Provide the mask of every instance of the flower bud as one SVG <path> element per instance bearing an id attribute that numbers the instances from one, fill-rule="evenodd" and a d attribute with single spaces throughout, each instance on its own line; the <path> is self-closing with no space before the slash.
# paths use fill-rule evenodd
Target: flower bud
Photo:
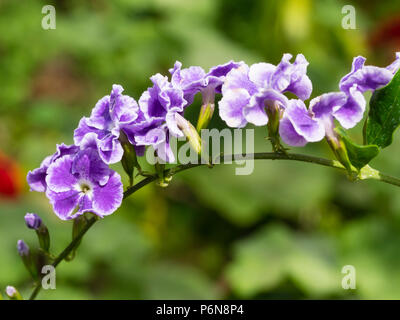
<path id="1" fill-rule="evenodd" d="M 34 260 L 32 257 L 32 255 L 28 246 L 23 240 L 18 240 L 17 243 L 17 247 L 18 253 L 20 256 L 25 266 L 33 278 L 36 278 L 37 274 L 37 271 L 35 265 Z"/>
<path id="2" fill-rule="evenodd" d="M 197 131 L 191 123 L 182 116 L 180 114 L 176 113 L 175 115 L 175 119 L 177 123 L 178 128 L 181 130 L 188 140 L 192 148 L 199 154 L 201 153 L 201 139 Z"/>
<path id="3" fill-rule="evenodd" d="M 37 214 L 33 213 L 27 213 L 25 216 L 25 220 L 27 227 L 36 231 L 38 238 L 40 246 L 45 252 L 49 252 L 50 243 L 50 239 L 49 232 L 47 228 L 44 224 L 41 219 Z"/>
<path id="4" fill-rule="evenodd" d="M 127 174 L 129 178 L 130 186 L 134 185 L 133 184 L 134 168 L 140 168 L 140 166 L 137 160 L 137 157 L 135 149 L 133 145 L 131 144 L 123 131 L 122 132 L 121 130 L 119 139 L 123 148 L 124 152 L 121 162 L 124 170 Z"/>
<path id="5" fill-rule="evenodd" d="M 12 286 L 7 286 L 5 291 L 7 296 L 12 300 L 23 300 L 22 297 L 16 288 Z"/>
<path id="6" fill-rule="evenodd" d="M 279 127 L 281 116 L 281 110 L 277 101 L 267 100 L 265 103 L 266 111 L 268 118 L 268 122 L 267 126 L 268 130 L 268 137 L 272 145 L 274 152 L 286 153 L 286 149 L 281 145 L 280 140 L 279 131 Z"/>
<path id="7" fill-rule="evenodd" d="M 339 162 L 344 166 L 348 173 L 349 178 L 352 178 L 352 166 L 350 160 L 348 156 L 347 149 L 342 139 L 337 133 L 334 129 L 330 134 L 326 134 L 326 139 L 331 149 Z"/>
<path id="8" fill-rule="evenodd" d="M 196 127 L 198 132 L 200 133 L 201 129 L 206 129 L 213 115 L 215 107 L 215 87 L 211 87 L 206 89 L 202 91 L 203 101 L 202 106 L 199 115 L 197 125 Z"/>
<path id="9" fill-rule="evenodd" d="M 214 103 L 209 103 L 207 104 L 203 104 L 200 111 L 198 120 L 196 128 L 199 133 L 202 129 L 208 128 L 207 127 L 211 119 L 215 108 Z"/>
<path id="10" fill-rule="evenodd" d="M 42 221 L 40 217 L 37 214 L 33 213 L 27 213 L 25 216 L 25 220 L 26 224 L 29 229 L 38 230 L 41 225 L 42 225 Z"/>
<path id="11" fill-rule="evenodd" d="M 25 257 L 29 256 L 30 252 L 28 245 L 22 240 L 18 240 L 17 244 L 17 248 L 18 252 L 21 257 Z"/>

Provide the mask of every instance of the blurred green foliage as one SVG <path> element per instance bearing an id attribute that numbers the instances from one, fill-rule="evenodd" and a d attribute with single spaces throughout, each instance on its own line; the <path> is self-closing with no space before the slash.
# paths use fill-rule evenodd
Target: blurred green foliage
<path id="1" fill-rule="evenodd" d="M 127 200 L 117 212 L 96 224 L 86 236 L 73 262 L 63 262 L 57 270 L 57 289 L 40 292 L 39 299 L 83 299 L 100 298 L 121 299 L 289 298 L 369 298 L 373 299 L 400 298 L 400 190 L 374 182 L 350 183 L 342 173 L 301 163 L 258 161 L 251 176 L 235 176 L 234 165 L 193 169 L 176 176 L 166 190 L 150 185 Z M 0 7 L 0 150 L 20 165 L 23 174 L 39 165 L 43 158 L 54 151 L 56 143 L 72 143 L 72 133 L 81 116 L 88 114 L 98 99 L 109 93 L 112 83 L 122 84 L 127 93 L 137 99 L 150 83 L 149 76 L 157 72 L 166 73 L 177 59 L 185 65 L 199 65 L 205 68 L 232 59 L 245 61 L 249 64 L 260 61 L 277 63 L 284 52 L 304 53 L 310 62 L 309 73 L 314 85 L 313 96 L 337 89 L 338 80 L 350 70 L 352 57 L 361 54 L 367 56 L 370 64 L 386 65 L 393 59 L 397 41 L 374 44 L 369 40 L 389 18 L 400 12 L 398 1 L 353 1 L 357 14 L 357 30 L 346 30 L 341 27 L 343 1 L 283 0 L 279 1 L 217 0 L 158 0 L 24 1 L 2 0 Z M 0 290 L 10 284 L 18 287 L 26 297 L 31 289 L 31 283 L 16 251 L 16 240 L 24 238 L 31 247 L 37 246 L 34 233 L 25 228 L 23 218 L 26 212 L 37 212 L 50 228 L 53 252 L 59 253 L 70 240 L 72 223 L 58 220 L 43 194 L 29 193 L 27 184 L 18 199 L 0 199 Z M 399 177 L 400 136 L 397 132 L 394 144 L 384 150 L 371 165 Z M 57 30 L 43 30 L 41 7 L 53 3 L 57 12 Z M 342 290 L 343 265 L 354 265 L 357 273 L 357 290 Z M 323 142 L 305 147 L 303 152 L 333 157 Z M 264 129 L 256 128 L 256 151 L 268 151 Z M 361 124 L 349 133 L 360 144 L 362 139 Z M 187 117 L 196 119 L 199 108 L 198 100 L 187 112 Z M 210 125 L 221 128 L 225 125 L 216 116 Z"/>

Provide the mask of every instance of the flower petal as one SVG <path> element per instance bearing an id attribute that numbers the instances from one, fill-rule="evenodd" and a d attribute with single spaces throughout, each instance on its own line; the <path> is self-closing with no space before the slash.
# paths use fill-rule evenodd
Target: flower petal
<path id="1" fill-rule="evenodd" d="M 77 182 L 77 178 L 73 175 L 71 170 L 73 161 L 73 156 L 68 155 L 58 159 L 52 164 L 48 167 L 46 181 L 48 188 L 55 192 L 64 192 L 68 191 L 72 189 L 74 184 Z"/>
<path id="2" fill-rule="evenodd" d="M 121 205 L 123 196 L 123 187 L 119 173 L 114 172 L 110 177 L 107 184 L 103 186 L 98 185 L 94 187 L 93 194 L 93 205 L 94 213 L 102 217 L 103 216 L 112 214 Z"/>
<path id="3" fill-rule="evenodd" d="M 268 117 L 265 111 L 265 108 L 260 108 L 260 107 L 256 105 L 257 106 L 248 106 L 243 109 L 243 114 L 246 121 L 253 124 L 257 126 L 262 126 L 267 124 L 268 122 Z"/>
<path id="4" fill-rule="evenodd" d="M 364 97 L 362 93 L 358 89 L 357 85 L 350 88 L 347 100 L 344 105 L 339 108 L 333 112 L 333 116 L 337 119 L 344 128 L 347 129 L 354 127 L 358 122 L 362 120 L 363 116 L 366 106 L 366 102 Z"/>
<path id="5" fill-rule="evenodd" d="M 340 89 L 344 92 L 348 93 L 351 87 L 352 87 L 356 84 L 359 91 L 364 92 L 370 90 L 375 90 L 380 88 L 384 86 L 390 82 L 393 77 L 393 73 L 389 70 L 385 68 L 381 68 L 373 66 L 364 66 L 365 58 L 361 56 L 354 58 L 351 72 L 342 78 L 339 85 Z"/>
<path id="6" fill-rule="evenodd" d="M 249 79 L 258 86 L 262 88 L 267 88 L 271 86 L 271 82 L 272 76 L 276 70 L 276 66 L 273 65 L 268 63 L 258 63 L 251 65 L 249 71 Z"/>
<path id="7" fill-rule="evenodd" d="M 319 121 L 312 118 L 309 112 L 304 104 L 302 100 L 291 99 L 288 106 L 285 110 L 283 118 L 289 120 L 294 130 L 308 142 L 314 142 L 319 141 L 323 139 L 325 135 L 325 130 L 323 124 Z M 280 133 L 282 133 L 287 137 L 294 136 L 290 133 L 285 135 L 284 129 L 281 128 Z M 292 130 L 286 123 L 287 128 L 291 131 Z"/>
<path id="8" fill-rule="evenodd" d="M 280 122 L 279 129 L 279 133 L 282 139 L 282 141 L 291 146 L 295 146 L 299 147 L 303 146 L 307 144 L 307 140 L 302 136 L 298 134 L 288 117 L 283 117 Z"/>
<path id="9" fill-rule="evenodd" d="M 54 211 L 59 218 L 63 220 L 69 220 L 75 218 L 72 214 L 77 206 L 79 201 L 80 196 L 77 191 L 71 190 L 64 192 L 57 193 L 52 191 L 48 189 L 46 194 L 49 199 Z"/>
<path id="10" fill-rule="evenodd" d="M 320 119 L 326 116 L 330 116 L 333 112 L 335 110 L 339 109 L 346 102 L 347 98 L 346 94 L 342 92 L 333 92 L 327 93 L 322 95 L 315 98 L 310 101 L 310 109 L 314 115 L 315 118 Z"/>
<path id="11" fill-rule="evenodd" d="M 243 109 L 249 104 L 250 100 L 250 96 L 248 92 L 244 89 L 234 89 L 232 90 L 225 91 L 222 98 L 219 102 L 219 114 L 222 120 L 226 122 L 229 127 L 238 128 L 244 127 L 247 123 L 247 122 L 243 114 Z"/>

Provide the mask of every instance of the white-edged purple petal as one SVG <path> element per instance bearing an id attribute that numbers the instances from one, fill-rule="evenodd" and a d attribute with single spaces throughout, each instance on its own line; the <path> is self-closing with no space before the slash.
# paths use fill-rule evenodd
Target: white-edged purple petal
<path id="1" fill-rule="evenodd" d="M 70 190 L 71 186 L 77 182 L 77 178 L 73 175 L 71 170 L 74 156 L 68 155 L 58 159 L 53 163 L 49 167 L 47 171 L 46 182 L 48 189 L 49 189 L 55 192 L 65 192 Z"/>
<path id="2" fill-rule="evenodd" d="M 103 129 L 109 126 L 109 125 L 112 121 L 110 114 L 110 96 L 108 95 L 100 99 L 96 104 L 91 113 L 91 115 L 87 120 L 87 125 L 98 129 Z"/>
<path id="3" fill-rule="evenodd" d="M 331 116 L 334 111 L 339 109 L 347 101 L 347 97 L 345 93 L 341 92 L 330 92 L 332 93 L 327 93 L 317 97 L 311 100 L 309 109 L 311 110 L 314 115 L 314 118 L 321 119 L 327 116 Z"/>
<path id="4" fill-rule="evenodd" d="M 48 189 L 46 192 L 46 194 L 49 199 L 54 211 L 59 218 L 63 220 L 69 220 L 74 218 L 81 213 L 77 212 L 78 213 L 73 214 L 79 202 L 80 196 L 78 191 L 74 190 L 69 190 L 65 192 L 59 192 L 61 193 L 54 192 Z"/>
<path id="5" fill-rule="evenodd" d="M 253 106 L 248 106 L 244 107 L 243 111 L 243 115 L 247 122 L 251 123 L 257 126 L 262 126 L 267 124 L 268 122 L 268 117 L 266 113 L 265 108 L 261 108 L 257 105 Z"/>
<path id="6" fill-rule="evenodd" d="M 261 88 L 268 88 L 271 86 L 271 82 L 272 76 L 276 70 L 276 66 L 273 65 L 268 63 L 257 63 L 250 66 L 248 77 L 254 84 Z"/>
<path id="7" fill-rule="evenodd" d="M 256 105 L 260 108 L 262 109 L 266 107 L 266 103 L 270 101 L 274 101 L 278 102 L 281 107 L 285 108 L 289 101 L 287 97 L 283 94 L 276 90 L 272 89 L 260 89 L 258 93 L 252 96 L 250 103 L 251 106 Z"/>
<path id="8" fill-rule="evenodd" d="M 222 120 L 226 122 L 229 127 L 238 128 L 244 127 L 247 123 L 243 113 L 244 108 L 249 105 L 250 101 L 250 96 L 247 90 L 238 88 L 238 89 L 225 90 L 222 98 L 219 102 L 219 114 Z"/>
<path id="9" fill-rule="evenodd" d="M 362 93 L 357 89 L 357 85 L 352 86 L 350 89 L 347 97 L 347 101 L 339 108 L 333 112 L 333 116 L 337 119 L 344 128 L 347 129 L 354 127 L 358 122 L 362 120 L 363 116 L 366 106 L 366 102 L 364 97 Z"/>
<path id="10" fill-rule="evenodd" d="M 42 162 L 40 166 L 40 167 L 28 172 L 27 177 L 27 181 L 30 187 L 30 190 L 33 191 L 41 192 L 45 192 L 47 187 L 46 178 L 48 166 L 51 164 L 51 160 L 53 156 L 47 156 Z"/>
<path id="11" fill-rule="evenodd" d="M 382 68 L 373 66 L 364 66 L 365 58 L 359 56 L 354 58 L 351 72 L 342 78 L 339 84 L 340 90 L 346 93 L 348 93 L 351 87 L 352 87 L 356 84 L 359 91 L 364 92 L 370 90 L 375 90 L 380 88 L 386 85 L 390 82 L 393 77 L 393 73 L 386 68 Z"/>
<path id="12" fill-rule="evenodd" d="M 308 62 L 302 54 L 298 54 L 293 65 L 290 61 L 293 55 L 289 54 L 284 54 L 281 61 L 277 66 L 275 71 L 273 75 L 272 75 L 270 87 L 280 92 L 290 92 L 294 94 L 299 98 L 303 100 L 307 99 L 310 97 L 312 90 L 312 85 L 311 81 L 306 74 L 307 70 Z"/>
<path id="13" fill-rule="evenodd" d="M 110 116 L 113 122 L 120 124 L 127 124 L 135 121 L 138 116 L 138 110 L 139 108 L 137 102 L 131 97 L 126 95 L 122 95 L 123 90 L 124 90 L 122 86 L 114 84 L 110 96 Z"/>
<path id="14" fill-rule="evenodd" d="M 240 67 L 231 70 L 227 75 L 221 89 L 223 96 L 228 91 L 234 89 L 243 89 L 247 91 L 251 96 L 258 91 L 257 86 L 250 80 L 248 75 L 249 73 L 249 68 L 246 64 L 242 64 Z"/>
<path id="15" fill-rule="evenodd" d="M 101 217 L 112 214 L 116 210 L 120 207 L 123 197 L 123 187 L 119 173 L 114 172 L 110 177 L 107 184 L 103 186 L 96 185 L 93 190 L 93 212 Z"/>
<path id="16" fill-rule="evenodd" d="M 279 127 L 279 133 L 281 138 L 283 142 L 291 146 L 301 147 L 306 145 L 308 141 L 296 131 L 291 121 L 286 117 L 285 117 L 281 119 Z"/>
<path id="17" fill-rule="evenodd" d="M 288 101 L 289 102 L 284 112 L 280 127 L 280 134 L 284 142 L 290 145 L 297 146 L 306 144 L 300 139 L 293 134 L 293 130 L 307 142 L 316 142 L 322 140 L 325 135 L 325 130 L 323 125 L 318 119 L 313 119 L 310 113 L 302 100 L 293 99 Z M 287 122 L 291 122 L 291 127 Z M 282 127 L 282 121 L 284 124 Z M 285 132 L 286 129 L 289 132 Z"/>
<path id="18" fill-rule="evenodd" d="M 115 137 L 111 135 L 110 135 L 100 140 L 97 140 L 98 151 L 101 159 L 107 164 L 112 164 L 121 161 L 123 154 L 123 149 L 120 142 L 119 142 L 118 138 Z"/>

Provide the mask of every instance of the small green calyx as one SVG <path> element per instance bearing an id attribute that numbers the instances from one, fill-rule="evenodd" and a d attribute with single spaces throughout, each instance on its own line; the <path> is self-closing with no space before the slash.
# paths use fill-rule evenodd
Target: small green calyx
<path id="1" fill-rule="evenodd" d="M 137 157 L 136 152 L 133 145 L 129 142 L 124 132 L 120 131 L 120 137 L 119 139 L 123 148 L 124 152 L 121 162 L 125 172 L 126 172 L 129 178 L 129 186 L 132 186 L 134 181 L 134 168 L 136 167 L 140 171 L 141 171 L 140 166 L 137 160 Z"/>
<path id="2" fill-rule="evenodd" d="M 158 177 L 157 184 L 158 185 L 163 188 L 168 187 L 169 184 L 172 179 L 172 176 L 165 175 L 165 164 L 160 163 L 156 163 L 155 166 L 156 173 Z"/>
<path id="3" fill-rule="evenodd" d="M 268 130 L 268 139 L 271 143 L 274 152 L 278 153 L 282 153 L 286 154 L 288 149 L 283 146 L 280 141 L 279 130 L 279 126 L 281 115 L 280 109 L 277 101 L 268 101 L 265 103 L 266 107 L 266 111 L 268 118 L 268 122 L 267 126 Z"/>

